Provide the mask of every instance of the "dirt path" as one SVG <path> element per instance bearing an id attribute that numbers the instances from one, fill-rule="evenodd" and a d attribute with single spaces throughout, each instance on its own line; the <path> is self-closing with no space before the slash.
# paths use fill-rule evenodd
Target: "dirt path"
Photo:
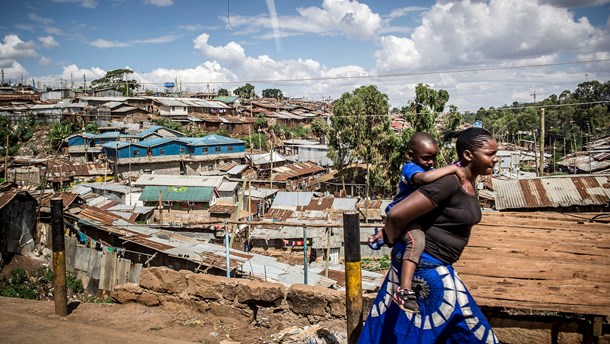
<path id="1" fill-rule="evenodd" d="M 237 325 L 248 331 L 248 325 L 243 323 L 244 319 L 230 319 L 214 316 L 213 319 L 195 311 L 183 309 L 173 311 L 158 307 L 151 308 L 135 304 L 120 305 L 112 304 L 81 303 L 68 317 L 60 317 L 54 314 L 54 301 L 39 301 L 0 297 L 0 343 L 122 343 L 214 343 L 229 342 L 249 337 Z M 256 334 L 257 330 L 250 333 Z"/>

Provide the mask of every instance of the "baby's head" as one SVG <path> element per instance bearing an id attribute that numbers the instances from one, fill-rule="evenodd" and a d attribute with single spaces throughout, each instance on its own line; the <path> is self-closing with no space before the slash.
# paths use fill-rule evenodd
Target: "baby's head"
<path id="1" fill-rule="evenodd" d="M 417 132 L 413 134 L 408 142 L 408 159 L 426 170 L 428 170 L 434 167 L 435 160 L 439 150 L 438 144 L 434 137 L 428 133 L 424 132 Z"/>

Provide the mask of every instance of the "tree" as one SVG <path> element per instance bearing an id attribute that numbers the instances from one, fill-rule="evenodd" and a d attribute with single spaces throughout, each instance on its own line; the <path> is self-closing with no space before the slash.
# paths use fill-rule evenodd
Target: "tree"
<path id="1" fill-rule="evenodd" d="M 99 125 L 96 123 L 94 123 L 90 122 L 85 125 L 85 132 L 94 134 L 98 134 L 99 132 Z"/>
<path id="2" fill-rule="evenodd" d="M 265 98 L 283 99 L 283 94 L 281 90 L 277 89 L 266 89 L 262 91 L 262 97 Z"/>
<path id="3" fill-rule="evenodd" d="M 345 182 L 345 168 L 355 162 L 364 162 L 367 167 L 367 197 L 370 192 L 387 194 L 393 187 L 387 177 L 388 161 L 393 152 L 395 143 L 390 128 L 389 104 L 387 95 L 380 93 L 374 85 L 360 87 L 351 93 L 345 93 L 333 103 L 332 127 L 329 136 L 329 155 L 342 178 Z"/>
<path id="4" fill-rule="evenodd" d="M 217 95 L 220 96 L 229 96 L 229 91 L 227 89 L 223 88 L 221 88 L 220 90 L 219 88 Z"/>
<path id="5" fill-rule="evenodd" d="M 170 129 L 177 130 L 180 128 L 180 123 L 167 118 L 159 118 L 155 120 L 155 122 L 156 124 Z"/>
<path id="6" fill-rule="evenodd" d="M 104 77 L 92 81 L 91 84 L 94 90 L 101 89 L 110 88 L 121 92 L 125 96 L 134 95 L 135 91 L 142 86 L 134 79 L 129 79 L 129 75 L 133 73 L 133 71 L 129 69 L 118 69 L 107 72 Z"/>
<path id="7" fill-rule="evenodd" d="M 311 130 L 315 136 L 321 139 L 321 143 L 322 142 L 326 141 L 322 138 L 326 136 L 330 129 L 328 124 L 323 120 L 319 119 L 315 119 L 312 123 L 311 128 Z"/>
<path id="8" fill-rule="evenodd" d="M 47 139 L 49 142 L 53 150 L 57 150 L 61 145 L 66 138 L 73 132 L 72 123 L 68 122 L 60 122 L 50 127 L 47 135 Z"/>
<path id="9" fill-rule="evenodd" d="M 405 161 L 408 140 L 416 132 L 428 132 L 440 143 L 443 135 L 439 129 L 437 123 L 440 115 L 442 114 L 449 99 L 449 94 L 445 89 L 435 90 L 428 85 L 419 83 L 415 89 L 415 99 L 407 103 L 403 110 L 405 122 L 409 124 L 403 131 L 398 145 L 397 154 L 392 156 L 391 173 L 393 177 L 399 173 L 400 167 Z M 455 106 L 450 106 L 450 113 L 443 115 L 444 130 L 456 130 L 463 118 Z M 436 163 L 439 166 L 443 166 L 452 162 L 455 156 L 453 150 L 449 148 L 442 148 Z"/>
<path id="10" fill-rule="evenodd" d="M 252 98 L 256 98 L 255 87 L 249 83 L 244 84 L 246 85 L 237 88 L 232 92 L 237 96 L 241 98 L 247 99 Z"/>

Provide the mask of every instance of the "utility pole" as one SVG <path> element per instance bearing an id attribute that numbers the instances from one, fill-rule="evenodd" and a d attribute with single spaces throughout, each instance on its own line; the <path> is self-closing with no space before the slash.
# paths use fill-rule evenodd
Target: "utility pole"
<path id="1" fill-rule="evenodd" d="M 8 179 L 8 158 L 9 140 L 9 136 L 7 133 L 6 138 L 6 144 L 4 148 L 5 153 L 4 170 L 4 181 L 6 182 Z"/>
<path id="2" fill-rule="evenodd" d="M 533 101 L 535 105 L 536 102 L 536 93 L 534 90 L 532 94 L 529 95 L 533 96 Z"/>
<path id="3" fill-rule="evenodd" d="M 540 151 L 539 176 L 543 177 L 544 173 L 544 157 L 545 135 L 545 109 L 541 107 L 541 128 L 540 147 Z"/>

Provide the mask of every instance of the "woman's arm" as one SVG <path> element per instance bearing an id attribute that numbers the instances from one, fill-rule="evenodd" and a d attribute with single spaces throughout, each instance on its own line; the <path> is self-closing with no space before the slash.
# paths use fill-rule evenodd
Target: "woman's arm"
<path id="1" fill-rule="evenodd" d="M 417 190 L 393 207 L 391 209 L 386 219 L 385 230 L 389 243 L 392 244 L 396 242 L 400 237 L 407 225 L 414 220 L 436 208 L 436 205 L 427 197 Z"/>

